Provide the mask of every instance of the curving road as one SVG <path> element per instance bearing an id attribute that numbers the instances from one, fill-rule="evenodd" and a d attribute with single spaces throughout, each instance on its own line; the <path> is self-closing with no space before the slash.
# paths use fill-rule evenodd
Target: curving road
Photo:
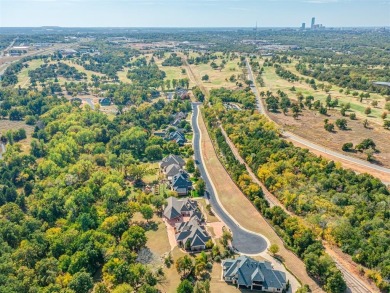
<path id="1" fill-rule="evenodd" d="M 192 103 L 193 111 L 192 120 L 192 124 L 194 136 L 193 140 L 194 144 L 194 155 L 202 178 L 205 182 L 206 186 L 206 191 L 208 199 L 214 211 L 229 228 L 233 234 L 233 245 L 240 253 L 249 254 L 257 254 L 266 250 L 268 244 L 265 238 L 255 233 L 249 231 L 241 227 L 223 208 L 218 200 L 212 183 L 204 166 L 201 151 L 201 133 L 198 125 L 199 107 L 200 103 Z"/>
<path id="2" fill-rule="evenodd" d="M 290 132 L 284 131 L 282 134 L 283 137 L 299 143 L 307 147 L 343 160 L 353 163 L 357 164 L 365 168 L 369 168 L 373 170 L 385 173 L 390 175 L 390 169 L 373 164 L 367 161 L 362 160 L 345 155 L 335 151 L 333 151 L 325 147 L 318 145 Z M 256 96 L 257 106 L 259 113 L 264 114 L 268 119 L 272 121 L 266 113 L 262 104 L 261 99 L 256 86 L 255 85 L 255 81 L 253 75 L 252 69 L 247 59 L 246 61 L 248 72 L 248 78 L 254 83 L 251 87 L 252 91 Z M 388 180 L 390 182 L 390 176 Z"/>

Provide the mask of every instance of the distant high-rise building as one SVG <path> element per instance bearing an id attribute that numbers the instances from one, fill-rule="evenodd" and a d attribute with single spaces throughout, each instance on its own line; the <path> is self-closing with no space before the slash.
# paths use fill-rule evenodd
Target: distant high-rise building
<path id="1" fill-rule="evenodd" d="M 311 29 L 314 29 L 315 25 L 315 17 L 313 17 L 311 21 Z"/>
<path id="2" fill-rule="evenodd" d="M 302 23 L 301 29 L 304 30 L 305 28 L 305 23 Z"/>

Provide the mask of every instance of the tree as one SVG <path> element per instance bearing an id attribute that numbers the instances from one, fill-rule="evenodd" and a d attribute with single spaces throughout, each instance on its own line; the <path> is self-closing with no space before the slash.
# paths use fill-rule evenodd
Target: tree
<path id="1" fill-rule="evenodd" d="M 364 113 L 367 115 L 371 114 L 371 107 L 368 107 L 366 108 Z"/>
<path id="2" fill-rule="evenodd" d="M 77 293 L 82 293 L 89 292 L 90 288 L 91 290 L 93 286 L 93 280 L 91 276 L 88 273 L 84 272 L 78 272 L 71 278 L 73 279 L 69 282 L 68 287 Z"/>
<path id="3" fill-rule="evenodd" d="M 349 142 L 345 143 L 344 143 L 342 147 L 342 150 L 346 152 L 351 151 L 353 147 L 353 143 Z"/>
<path id="4" fill-rule="evenodd" d="M 205 82 L 209 81 L 209 75 L 205 74 L 206 75 L 202 76 L 201 80 L 202 78 L 202 81 L 207 81 Z"/>
<path id="5" fill-rule="evenodd" d="M 354 113 L 350 113 L 349 117 L 350 117 L 351 120 L 355 120 L 356 118 L 356 114 Z"/>
<path id="6" fill-rule="evenodd" d="M 271 97 L 266 98 L 267 109 L 270 111 L 275 112 L 276 112 L 276 111 L 279 107 L 279 102 L 277 98 L 273 96 L 269 96 Z"/>
<path id="7" fill-rule="evenodd" d="M 319 109 L 319 113 L 323 115 L 326 115 L 327 113 L 327 109 L 321 105 Z"/>
<path id="8" fill-rule="evenodd" d="M 390 120 L 385 120 L 387 121 L 384 121 L 383 127 L 386 129 L 390 129 Z"/>
<path id="9" fill-rule="evenodd" d="M 347 128 L 347 120 L 345 119 L 337 119 L 336 122 L 337 127 L 342 130 L 346 130 Z"/>
<path id="10" fill-rule="evenodd" d="M 186 166 L 186 170 L 190 173 L 196 172 L 195 171 L 195 166 L 194 161 L 193 159 L 189 159 L 188 161 L 187 159 Z"/>
<path id="11" fill-rule="evenodd" d="M 205 191 L 205 187 L 206 188 L 204 180 L 200 178 L 197 182 L 196 187 L 196 191 L 198 192 L 199 196 L 203 196 Z"/>
<path id="12" fill-rule="evenodd" d="M 154 161 L 161 160 L 163 156 L 163 152 L 162 148 L 158 145 L 153 145 L 146 147 L 145 151 L 146 157 L 149 159 L 147 160 Z"/>
<path id="13" fill-rule="evenodd" d="M 387 117 L 388 113 L 386 111 L 382 113 L 381 117 L 384 121 Z"/>
<path id="14" fill-rule="evenodd" d="M 147 240 L 145 233 L 145 231 L 142 227 L 136 226 L 131 226 L 127 231 L 123 233 L 122 238 L 120 243 L 126 248 L 131 250 L 134 251 L 139 251 L 146 244 Z"/>
<path id="15" fill-rule="evenodd" d="M 325 123 L 324 127 L 326 131 L 327 130 L 329 132 L 333 132 L 334 130 L 334 124 L 332 123 Z"/>
<path id="16" fill-rule="evenodd" d="M 178 273 L 182 275 L 183 278 L 186 278 L 192 271 L 194 267 L 194 264 L 192 259 L 187 255 L 184 256 L 180 257 L 179 257 L 176 262 L 176 268 Z"/>
<path id="17" fill-rule="evenodd" d="M 275 244 L 273 244 L 269 247 L 269 251 L 273 254 L 271 255 L 274 255 L 279 252 L 279 247 L 278 245 L 274 243 Z"/>
<path id="18" fill-rule="evenodd" d="M 376 145 L 374 141 L 370 138 L 366 138 L 368 139 L 365 139 L 355 147 L 358 150 L 366 150 L 370 148 L 374 149 L 375 150 Z"/>
<path id="19" fill-rule="evenodd" d="M 334 270 L 330 272 L 330 276 L 327 278 L 325 288 L 327 292 L 334 293 L 345 292 L 345 291 L 347 287 L 345 282 L 340 271 L 338 270 Z"/>
<path id="20" fill-rule="evenodd" d="M 192 284 L 189 280 L 185 279 L 179 285 L 177 289 L 177 293 L 193 293 L 194 288 Z"/>
<path id="21" fill-rule="evenodd" d="M 20 109 L 12 108 L 9 113 L 9 119 L 12 121 L 16 121 L 21 120 L 23 119 L 23 115 L 22 111 L 18 110 Z"/>
<path id="22" fill-rule="evenodd" d="M 128 177 L 136 182 L 142 181 L 142 180 L 145 176 L 154 174 L 155 171 L 152 169 L 150 169 L 148 164 L 142 164 L 138 165 L 132 164 L 132 165 L 125 167 L 125 172 Z"/>
<path id="23" fill-rule="evenodd" d="M 145 220 L 147 220 L 147 222 L 151 219 L 153 218 L 153 214 L 154 214 L 153 210 L 150 206 L 146 204 L 142 204 L 140 207 L 140 212 Z"/>
<path id="24" fill-rule="evenodd" d="M 110 292 L 115 293 L 133 293 L 134 291 L 133 287 L 131 287 L 131 285 L 124 283 L 119 285 L 115 288 L 115 289 Z"/>

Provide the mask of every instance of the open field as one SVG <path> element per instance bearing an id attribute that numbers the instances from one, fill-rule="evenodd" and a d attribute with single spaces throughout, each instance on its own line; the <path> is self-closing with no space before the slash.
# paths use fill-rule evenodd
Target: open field
<path id="1" fill-rule="evenodd" d="M 31 136 L 34 130 L 34 126 L 26 125 L 24 121 L 16 121 L 4 120 L 0 120 L 0 136 L 5 134 L 8 130 L 17 130 L 23 127 L 26 131 L 27 138 L 15 143 L 22 145 L 21 146 L 21 150 L 25 153 L 28 153 L 30 149 L 30 145 L 32 140 L 32 136 Z"/>
<path id="2" fill-rule="evenodd" d="M 368 128 L 364 128 L 362 119 L 356 120 L 351 120 L 347 117 L 344 117 L 347 121 L 349 130 L 340 130 L 335 125 L 335 132 L 329 132 L 324 129 L 324 119 L 329 119 L 329 123 L 333 123 L 343 116 L 336 110 L 329 110 L 327 117 L 316 112 L 304 109 L 299 119 L 293 119 L 291 112 L 286 115 L 279 113 L 268 112 L 269 116 L 278 124 L 282 126 L 284 130 L 290 131 L 306 139 L 317 143 L 335 151 L 342 153 L 365 160 L 367 156 L 363 153 L 357 152 L 343 152 L 341 148 L 344 143 L 351 142 L 355 145 L 359 143 L 365 138 L 369 138 L 373 139 L 377 146 L 379 153 L 375 154 L 375 158 L 379 164 L 390 168 L 390 149 L 388 143 L 390 140 L 390 131 L 385 130 L 380 126 L 373 123 Z"/>
<path id="3" fill-rule="evenodd" d="M 14 86 L 16 87 L 20 87 L 18 86 L 24 87 L 29 85 L 30 79 L 28 75 L 28 72 L 37 68 L 41 66 L 44 62 L 40 59 L 35 59 L 37 60 L 32 60 L 27 63 L 29 65 L 26 69 L 25 67 L 19 72 L 17 76 L 18 78 L 18 83 Z"/>
<path id="4" fill-rule="evenodd" d="M 312 89 L 309 85 L 304 82 L 290 82 L 278 76 L 273 67 L 264 67 L 263 79 L 265 83 L 266 87 L 262 89 L 274 91 L 275 92 L 280 89 L 288 94 L 290 98 L 296 99 L 296 94 L 301 93 L 305 96 L 310 95 L 314 96 L 315 100 L 325 101 L 329 93 L 334 98 L 339 99 L 339 105 L 350 103 L 351 109 L 356 112 L 357 117 L 363 118 L 381 125 L 384 123 L 380 117 L 384 111 L 384 105 L 385 103 L 384 98 L 377 94 L 369 94 L 372 96 L 368 99 L 364 99 L 361 103 L 359 97 L 353 97 L 352 95 L 348 95 L 339 92 L 340 87 L 333 85 L 331 90 L 327 94 L 325 91 Z M 297 72 L 293 64 L 283 64 L 282 66 L 289 70 L 300 77 L 305 77 Z M 371 107 L 372 112 L 368 117 L 364 112 L 367 107 Z M 378 106 L 376 107 L 370 106 L 373 100 L 378 100 Z M 297 89 L 295 92 L 290 90 L 293 86 Z M 316 85 L 323 83 L 320 81 L 316 80 Z"/>
<path id="5" fill-rule="evenodd" d="M 158 66 L 160 70 L 164 71 L 166 74 L 166 78 L 163 80 L 171 80 L 175 79 L 177 80 L 181 79 L 188 78 L 187 71 L 186 73 L 182 73 L 182 69 L 185 69 L 184 65 L 182 66 L 177 67 L 173 66 L 162 66 L 162 62 L 166 59 L 159 59 L 155 58 L 155 61 Z M 193 87 L 195 85 L 190 79 L 190 83 L 189 88 Z M 170 54 L 165 54 L 165 57 L 168 57 L 169 55 Z"/>
<path id="6" fill-rule="evenodd" d="M 196 76 L 199 81 L 206 73 L 209 77 L 209 82 L 203 82 L 204 85 L 208 90 L 223 87 L 230 89 L 235 89 L 237 87 L 235 82 L 230 82 L 229 79 L 232 75 L 238 76 L 243 74 L 242 69 L 237 65 L 238 59 L 235 59 L 227 62 L 224 69 L 220 70 L 211 68 L 210 64 L 202 64 L 196 65 L 192 64 L 190 66 L 193 72 Z M 218 65 L 221 65 L 221 60 L 219 59 L 214 62 Z"/>

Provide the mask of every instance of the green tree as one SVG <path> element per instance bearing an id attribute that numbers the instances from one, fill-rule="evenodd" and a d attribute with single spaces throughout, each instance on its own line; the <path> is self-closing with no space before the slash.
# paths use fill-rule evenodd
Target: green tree
<path id="1" fill-rule="evenodd" d="M 176 262 L 176 268 L 178 273 L 182 275 L 183 278 L 185 278 L 191 273 L 194 268 L 194 263 L 192 259 L 187 255 L 184 256 L 180 257 L 179 257 Z"/>
<path id="2" fill-rule="evenodd" d="M 342 130 L 346 130 L 347 128 L 347 124 L 348 124 L 346 119 L 337 119 L 336 122 L 337 127 Z"/>
<path id="3" fill-rule="evenodd" d="M 195 164 L 193 159 L 188 159 L 186 163 L 186 169 L 189 173 L 193 173 L 195 170 Z"/>
<path id="4" fill-rule="evenodd" d="M 345 291 L 347 287 L 345 282 L 340 271 L 339 270 L 335 270 L 330 272 L 330 276 L 327 278 L 325 288 L 328 291 L 326 292 L 334 293 L 345 292 Z"/>
<path id="5" fill-rule="evenodd" d="M 176 292 L 179 293 L 193 293 L 194 288 L 192 284 L 189 280 L 185 279 L 179 285 Z"/>
<path id="6" fill-rule="evenodd" d="M 92 289 L 93 285 L 93 280 L 91 276 L 88 273 L 84 272 L 77 272 L 72 278 L 68 285 L 68 287 L 77 293 L 83 293 L 88 292 Z"/>
<path id="7" fill-rule="evenodd" d="M 353 147 L 353 143 L 349 142 L 345 143 L 344 143 L 342 147 L 342 150 L 346 152 L 351 151 Z"/>
<path id="8" fill-rule="evenodd" d="M 202 81 L 207 81 L 205 82 L 209 81 L 209 75 L 205 74 L 206 75 L 202 76 L 201 80 L 202 78 Z"/>
<path id="9" fill-rule="evenodd" d="M 206 186 L 204 180 L 200 178 L 201 179 L 198 179 L 196 186 L 196 191 L 198 192 L 199 196 L 203 196 L 205 191 Z"/>
<path id="10" fill-rule="evenodd" d="M 158 145 L 153 145 L 146 147 L 145 152 L 147 158 L 151 161 L 161 160 L 163 156 L 163 152 L 162 148 Z"/>
<path id="11" fill-rule="evenodd" d="M 274 243 L 275 244 L 272 244 L 269 248 L 269 250 L 272 254 L 273 255 L 277 254 L 279 251 L 279 247 L 278 245 Z"/>
<path id="12" fill-rule="evenodd" d="M 148 221 L 153 218 L 153 213 L 154 215 L 153 209 L 147 204 L 142 204 L 140 207 L 140 211 L 144 219 Z"/>
<path id="13" fill-rule="evenodd" d="M 131 226 L 127 231 L 123 233 L 122 238 L 120 243 L 126 248 L 131 250 L 134 251 L 139 251 L 146 244 L 147 240 L 145 233 L 145 231 L 142 227 L 136 226 Z"/>

